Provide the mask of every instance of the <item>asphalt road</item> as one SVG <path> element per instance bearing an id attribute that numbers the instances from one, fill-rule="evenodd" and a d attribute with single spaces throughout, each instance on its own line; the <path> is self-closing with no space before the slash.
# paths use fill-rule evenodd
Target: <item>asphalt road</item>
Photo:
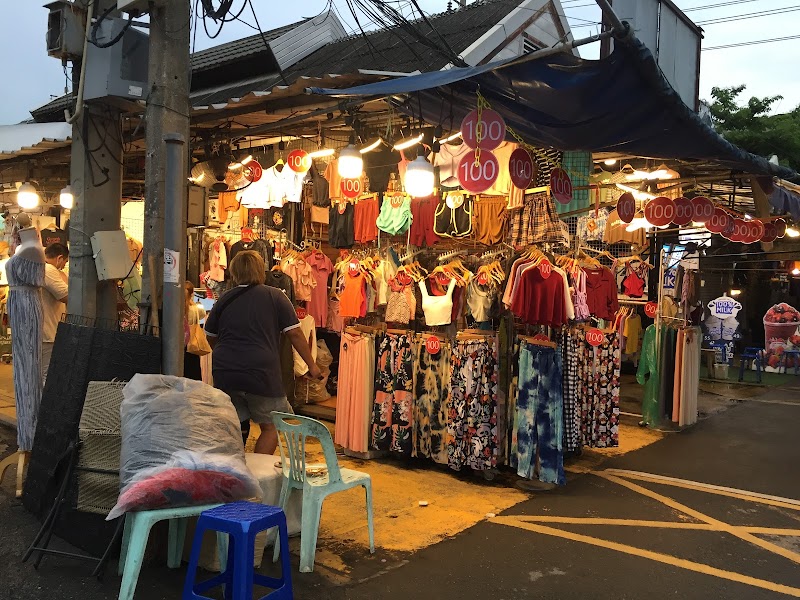
<path id="1" fill-rule="evenodd" d="M 775 403 L 749 402 L 737 405 L 698 424 L 695 428 L 604 464 L 603 468 L 617 470 L 571 476 L 567 487 L 539 495 L 452 538 L 410 556 L 344 554 L 351 567 L 349 579 L 333 581 L 321 572 L 301 576 L 294 570 L 295 598 L 346 600 L 430 598 L 555 599 L 713 598 L 759 600 L 800 596 L 800 508 L 779 499 L 766 500 L 731 490 L 720 496 L 692 482 L 722 486 L 779 497 L 800 499 L 799 451 L 795 443 L 800 415 L 800 393 L 794 391 Z M 11 600 L 65 599 L 94 600 L 117 598 L 119 578 L 110 571 L 102 585 L 89 577 L 86 565 L 48 557 L 38 572 L 18 560 L 39 525 L 9 494 L 8 480 L 0 492 L 0 598 Z M 185 570 L 174 572 L 158 565 L 148 565 L 142 573 L 136 598 L 154 600 L 179 598 Z M 665 483 L 637 473 L 655 474 L 684 480 Z M 0 427 L 0 449 L 10 441 L 8 432 Z"/>

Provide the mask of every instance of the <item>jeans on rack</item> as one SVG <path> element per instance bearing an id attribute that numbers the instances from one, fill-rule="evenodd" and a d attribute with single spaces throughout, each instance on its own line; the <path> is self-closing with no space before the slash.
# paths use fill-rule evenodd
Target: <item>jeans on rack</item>
<path id="1" fill-rule="evenodd" d="M 563 408 L 562 385 L 562 359 L 560 351 L 522 341 L 520 345 L 519 362 L 519 393 L 516 406 L 515 427 L 517 434 L 517 452 L 515 458 L 518 476 L 531 479 L 535 476 L 537 450 L 539 458 L 539 481 L 561 485 L 565 483 L 563 464 Z"/>

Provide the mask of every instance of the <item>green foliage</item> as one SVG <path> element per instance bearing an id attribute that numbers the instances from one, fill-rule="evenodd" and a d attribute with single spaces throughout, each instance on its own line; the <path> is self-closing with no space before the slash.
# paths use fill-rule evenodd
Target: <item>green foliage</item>
<path id="1" fill-rule="evenodd" d="M 713 122 L 718 132 L 732 143 L 754 154 L 768 158 L 776 153 L 781 164 L 790 167 L 796 171 L 800 171 L 800 106 L 788 113 L 770 116 L 769 112 L 775 102 L 781 100 L 783 96 L 775 96 L 760 98 L 752 97 L 742 106 L 738 101 L 740 95 L 746 89 L 745 85 L 722 88 L 714 87 L 711 93 L 713 100 L 710 107 Z"/>

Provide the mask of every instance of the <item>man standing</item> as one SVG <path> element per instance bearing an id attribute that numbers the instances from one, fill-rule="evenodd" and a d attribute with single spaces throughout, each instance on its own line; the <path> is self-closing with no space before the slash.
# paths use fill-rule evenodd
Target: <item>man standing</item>
<path id="1" fill-rule="evenodd" d="M 62 272 L 69 259 L 69 249 L 61 243 L 53 243 L 45 248 L 45 280 L 43 292 L 43 336 L 41 369 L 43 382 L 46 377 L 52 352 L 58 324 L 64 312 L 68 298 L 68 291 L 67 276 Z"/>

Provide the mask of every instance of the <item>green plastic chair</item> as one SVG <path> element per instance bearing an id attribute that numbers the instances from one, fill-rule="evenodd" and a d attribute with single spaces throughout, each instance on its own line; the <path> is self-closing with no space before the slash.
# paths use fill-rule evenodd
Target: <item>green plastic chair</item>
<path id="1" fill-rule="evenodd" d="M 198 516 L 204 511 L 221 505 L 219 504 L 209 504 L 205 505 L 158 509 L 126 513 L 120 559 L 118 567 L 118 571 L 122 578 L 118 600 L 133 600 L 151 528 L 155 523 L 165 520 L 169 521 L 167 566 L 173 570 L 181 566 L 188 518 Z M 225 571 L 228 549 L 228 535 L 219 532 L 217 536 L 219 558 L 221 571 Z"/>
<path id="2" fill-rule="evenodd" d="M 375 553 L 371 478 L 369 474 L 339 467 L 331 434 L 324 424 L 315 419 L 281 412 L 271 412 L 272 418 L 279 435 L 279 444 L 284 477 L 280 497 L 280 507 L 285 510 L 292 489 L 303 490 L 300 571 L 305 573 L 313 571 L 318 532 L 323 500 L 331 494 L 360 486 L 365 488 L 370 547 L 370 553 Z M 305 445 L 307 437 L 319 439 L 324 453 L 325 464 L 306 464 Z M 318 477 L 306 477 L 306 467 L 325 466 L 328 474 Z M 280 545 L 276 538 L 273 561 L 277 562 L 280 552 Z"/>

